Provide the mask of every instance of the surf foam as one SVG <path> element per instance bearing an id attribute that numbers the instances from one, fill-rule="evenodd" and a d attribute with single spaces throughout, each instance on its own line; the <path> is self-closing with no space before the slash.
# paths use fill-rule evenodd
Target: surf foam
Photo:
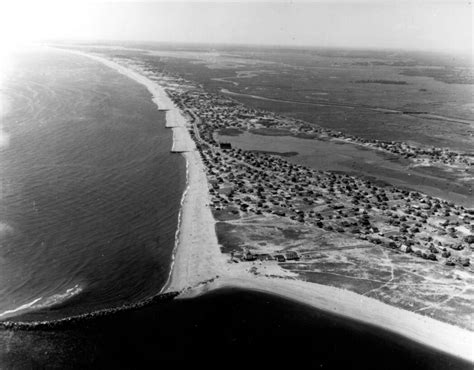
<path id="1" fill-rule="evenodd" d="M 1 313 L 0 314 L 0 318 L 10 316 L 19 312 L 23 313 L 50 307 L 60 304 L 82 292 L 83 288 L 77 284 L 73 287 L 66 290 L 65 292 L 56 294 L 45 298 L 41 297 L 37 298 L 30 302 L 19 306 L 13 309 L 7 310 Z"/>

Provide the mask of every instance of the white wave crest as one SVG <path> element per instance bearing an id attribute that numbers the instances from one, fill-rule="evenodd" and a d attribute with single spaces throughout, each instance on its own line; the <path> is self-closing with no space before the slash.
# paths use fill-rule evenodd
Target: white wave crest
<path id="1" fill-rule="evenodd" d="M 0 313 L 0 318 L 10 316 L 15 313 L 22 312 L 22 313 L 36 310 L 53 306 L 62 303 L 83 291 L 83 288 L 76 284 L 74 287 L 68 289 L 63 293 L 59 293 L 45 298 L 41 297 L 37 298 L 30 302 L 19 306 L 13 309 L 7 310 Z"/>
<path id="2" fill-rule="evenodd" d="M 5 312 L 0 313 L 0 317 L 2 317 L 16 312 L 25 310 L 31 308 L 34 304 L 42 299 L 41 297 L 30 302 L 20 306 L 14 309 L 3 311 Z"/>
<path id="3" fill-rule="evenodd" d="M 78 294 L 83 290 L 79 285 L 75 285 L 74 287 L 66 290 L 66 292 L 53 295 L 45 299 L 37 305 L 36 304 L 35 309 L 50 307 L 58 304 L 62 303 L 68 299 L 69 299 Z"/>

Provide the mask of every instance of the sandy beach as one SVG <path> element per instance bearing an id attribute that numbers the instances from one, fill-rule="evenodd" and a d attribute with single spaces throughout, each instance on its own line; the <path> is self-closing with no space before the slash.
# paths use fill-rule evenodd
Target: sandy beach
<path id="1" fill-rule="evenodd" d="M 220 250 L 215 231 L 215 223 L 209 204 L 208 184 L 201 158 L 189 133 L 188 123 L 160 85 L 138 72 L 101 57 L 71 50 L 75 54 L 86 56 L 104 64 L 143 85 L 149 90 L 159 109 L 167 109 L 167 126 L 173 130 L 173 151 L 181 152 L 187 162 L 187 187 L 183 195 L 173 261 L 169 279 L 162 291 L 182 291 L 181 298 L 193 297 L 214 289 L 229 287 L 236 287 L 260 291 L 278 295 L 310 305 L 314 307 L 380 327 L 450 354 L 472 361 L 474 360 L 474 333 L 418 314 L 397 308 L 367 297 L 342 289 L 301 281 L 275 264 L 270 274 L 281 276 L 277 278 L 257 276 L 249 271 L 253 264 L 231 263 Z"/>

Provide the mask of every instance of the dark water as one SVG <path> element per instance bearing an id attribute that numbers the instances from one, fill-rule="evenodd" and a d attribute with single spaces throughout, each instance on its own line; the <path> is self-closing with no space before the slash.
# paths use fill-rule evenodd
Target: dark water
<path id="1" fill-rule="evenodd" d="M 158 111 L 145 88 L 99 63 L 65 53 L 40 51 L 17 56 L 14 73 L 1 86 L 1 98 L 8 98 L 9 111 L 0 121 L 4 139 L 0 151 L 0 320 L 27 310 L 49 307 L 71 301 L 67 308 L 49 313 L 47 319 L 135 301 L 158 292 L 167 278 L 173 246 L 180 201 L 185 182 L 185 163 L 182 156 L 170 154 L 172 139 L 171 132 L 164 128 L 164 114 Z"/>
<path id="2" fill-rule="evenodd" d="M 221 290 L 196 299 L 173 301 L 90 321 L 79 327 L 55 331 L 0 331 L 0 368 L 40 368 L 46 365 L 50 368 L 159 368 L 166 366 L 178 367 L 185 365 L 194 368 L 257 368 L 306 366 L 310 368 L 337 369 L 471 369 L 470 364 L 377 329 L 319 311 L 307 306 L 269 295 L 241 290 Z"/>

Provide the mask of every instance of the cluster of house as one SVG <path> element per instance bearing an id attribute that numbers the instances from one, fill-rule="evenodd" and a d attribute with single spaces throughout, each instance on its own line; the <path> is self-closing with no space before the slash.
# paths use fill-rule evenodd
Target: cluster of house
<path id="1" fill-rule="evenodd" d="M 174 100 L 183 108 L 187 106 L 201 106 L 201 117 L 208 124 L 222 126 L 222 122 L 225 121 L 225 127 L 247 130 L 269 127 L 275 129 L 286 130 L 295 136 L 314 137 L 329 137 L 363 145 L 375 149 L 384 151 L 410 159 L 416 162 L 423 162 L 427 161 L 432 164 L 456 165 L 466 169 L 474 167 L 474 157 L 470 154 L 444 148 L 430 147 L 418 147 L 402 142 L 367 139 L 310 124 L 304 121 L 280 116 L 272 112 L 253 109 L 247 107 L 235 101 L 229 97 L 205 92 L 201 86 L 186 80 L 179 76 L 168 71 L 158 70 L 147 64 L 142 62 L 139 67 L 153 76 L 158 77 L 161 83 L 169 84 L 169 95 L 179 94 L 179 98 Z"/>
<path id="2" fill-rule="evenodd" d="M 471 215 L 461 207 L 427 196 L 394 188 L 382 188 L 363 180 L 351 176 L 328 173 L 318 173 L 289 163 L 280 158 L 228 149 L 224 150 L 220 156 L 216 156 L 214 151 L 203 149 L 203 155 L 211 185 L 212 204 L 214 211 L 229 210 L 237 214 L 252 212 L 256 214 L 268 213 L 288 217 L 294 220 L 319 227 L 332 232 L 348 233 L 370 242 L 435 261 L 439 252 L 447 265 L 459 264 L 465 266 L 469 265 L 469 258 L 465 257 L 454 258 L 449 251 L 461 251 L 467 248 L 469 243 L 461 238 L 465 235 L 458 228 L 474 232 Z M 237 153 L 234 159 L 230 153 Z M 223 159 L 227 165 L 222 167 Z"/>
<path id="3" fill-rule="evenodd" d="M 231 260 L 235 262 L 240 261 L 244 262 L 261 261 L 274 261 L 281 262 L 292 261 L 296 261 L 300 259 L 300 257 L 297 252 L 293 251 L 285 251 L 274 253 L 253 253 L 245 247 L 243 251 L 237 251 L 235 250 L 231 252 Z"/>
<path id="4" fill-rule="evenodd" d="M 184 91 L 169 90 L 170 94 L 174 96 L 181 107 L 200 106 L 200 118 L 205 121 L 207 125 L 245 130 L 252 130 L 270 127 L 273 129 L 284 130 L 295 136 L 314 137 L 329 137 L 363 145 L 371 148 L 388 152 L 419 162 L 427 160 L 431 163 L 441 163 L 447 165 L 456 165 L 471 168 L 474 164 L 474 158 L 468 154 L 443 148 L 431 147 L 417 147 L 403 142 L 387 141 L 372 139 L 366 139 L 321 127 L 299 120 L 279 116 L 271 112 L 257 110 L 248 108 L 230 98 L 208 93 L 201 90 L 192 89 Z M 225 121 L 225 125 L 221 124 Z"/>
<path id="5" fill-rule="evenodd" d="M 420 162 L 427 160 L 431 163 L 440 163 L 446 165 L 455 165 L 462 166 L 466 169 L 474 167 L 474 158 L 468 154 L 451 150 L 445 148 L 429 147 L 417 147 L 403 142 L 375 140 L 368 140 L 348 135 L 340 135 L 336 135 L 336 137 L 341 137 L 346 141 L 360 143 L 372 148 L 381 150 Z"/>
<path id="6" fill-rule="evenodd" d="M 465 240 L 465 236 L 474 233 L 474 213 L 457 205 L 416 192 L 378 185 L 366 180 L 345 174 L 317 171 L 298 165 L 292 164 L 278 156 L 244 151 L 216 141 L 215 134 L 219 129 L 230 128 L 249 129 L 270 124 L 300 132 L 323 132 L 330 136 L 338 137 L 342 134 L 312 126 L 304 122 L 279 117 L 271 113 L 250 109 L 230 99 L 206 92 L 202 88 L 183 80 L 174 80 L 168 87 L 168 93 L 178 107 L 189 113 L 198 132 L 191 131 L 206 168 L 212 200 L 211 206 L 214 212 L 229 212 L 238 216 L 249 214 L 271 214 L 292 219 L 297 222 L 318 227 L 330 232 L 347 234 L 406 253 L 411 253 L 427 260 L 442 261 L 448 265 L 454 264 L 468 266 L 473 244 Z M 384 150 L 416 155 L 421 154 L 444 158 L 462 158 L 443 150 L 428 150 L 416 149 L 403 143 L 373 141 Z M 363 139 L 348 137 L 353 140 L 368 141 Z"/>

